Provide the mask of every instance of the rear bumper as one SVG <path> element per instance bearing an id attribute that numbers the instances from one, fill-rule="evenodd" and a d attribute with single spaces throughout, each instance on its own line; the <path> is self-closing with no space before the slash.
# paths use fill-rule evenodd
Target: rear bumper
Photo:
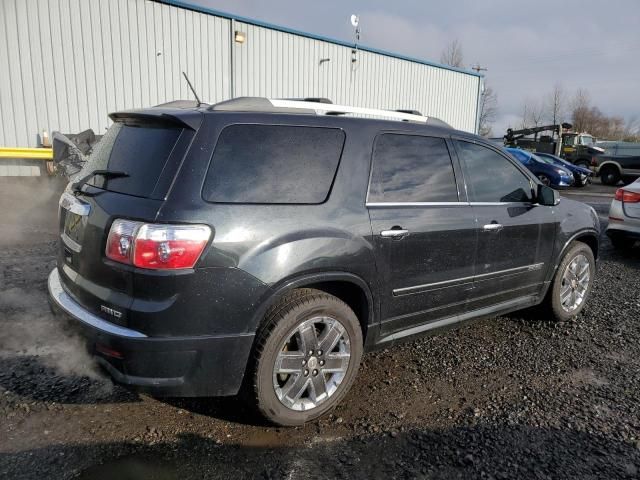
<path id="1" fill-rule="evenodd" d="M 613 200 L 610 207 L 608 223 L 606 230 L 606 234 L 609 236 L 625 236 L 640 239 L 640 218 L 629 217 L 625 211 L 622 202 L 617 200 Z"/>
<path id="2" fill-rule="evenodd" d="M 184 337 L 150 337 L 140 332 L 113 324 L 87 311 L 64 290 L 57 268 L 50 273 L 48 283 L 49 297 L 53 310 L 71 319 L 86 340 L 89 351 L 110 374 L 116 382 L 159 396 L 223 396 L 236 394 L 240 388 L 253 342 L 254 334 Z"/>
<path id="3" fill-rule="evenodd" d="M 608 237 L 624 237 L 633 238 L 640 241 L 640 228 L 631 228 L 620 225 L 620 226 L 616 225 L 616 226 L 607 228 L 606 233 Z"/>

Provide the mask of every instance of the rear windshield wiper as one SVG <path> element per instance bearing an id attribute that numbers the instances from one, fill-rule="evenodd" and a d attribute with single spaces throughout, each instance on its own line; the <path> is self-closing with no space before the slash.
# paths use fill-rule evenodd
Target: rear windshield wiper
<path id="1" fill-rule="evenodd" d="M 113 178 L 119 178 L 130 177 L 127 173 L 123 171 L 99 170 L 94 170 L 88 174 L 72 184 L 71 188 L 75 193 L 80 192 L 82 187 L 91 179 L 95 176 L 101 176 L 106 179 Z"/>

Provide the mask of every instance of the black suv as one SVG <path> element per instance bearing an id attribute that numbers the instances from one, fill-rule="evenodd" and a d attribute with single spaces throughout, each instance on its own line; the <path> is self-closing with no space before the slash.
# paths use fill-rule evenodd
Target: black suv
<path id="1" fill-rule="evenodd" d="M 53 305 L 75 319 L 85 333 L 90 351 L 117 382 L 165 396 L 196 396 L 247 395 L 271 422 L 294 426 L 322 415 L 343 398 L 354 381 L 363 352 L 481 317 L 496 316 L 542 303 L 548 307 L 549 317 L 566 321 L 581 312 L 593 284 L 600 226 L 595 212 L 589 206 L 559 197 L 505 153 L 478 136 L 454 130 L 438 120 L 409 113 L 356 109 L 320 103 L 244 98 L 209 106 L 164 106 L 112 114 L 113 123 L 74 183 L 70 183 L 60 200 L 60 242 L 58 263 L 47 283 Z"/>

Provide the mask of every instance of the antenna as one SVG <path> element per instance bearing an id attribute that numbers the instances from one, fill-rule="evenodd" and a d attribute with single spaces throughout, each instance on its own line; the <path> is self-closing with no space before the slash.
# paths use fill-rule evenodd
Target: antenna
<path id="1" fill-rule="evenodd" d="M 352 50 L 352 59 L 351 57 L 352 65 L 352 71 L 354 70 L 355 64 L 357 61 L 358 45 L 360 38 L 360 28 L 359 24 L 360 20 L 358 14 L 351 14 L 350 21 L 355 30 L 354 31 L 354 47 Z"/>
<path id="2" fill-rule="evenodd" d="M 203 104 L 202 103 L 197 94 L 193 86 L 190 81 L 185 72 L 182 72 L 183 75 L 188 85 L 194 96 L 195 97 L 198 104 L 197 106 L 199 107 Z"/>

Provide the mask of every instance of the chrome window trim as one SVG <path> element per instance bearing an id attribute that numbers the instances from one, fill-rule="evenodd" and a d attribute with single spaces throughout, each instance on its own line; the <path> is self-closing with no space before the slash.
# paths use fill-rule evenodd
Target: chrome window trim
<path id="1" fill-rule="evenodd" d="M 457 202 L 366 202 L 366 207 L 391 207 L 414 206 L 495 206 L 518 205 L 536 205 L 529 202 L 464 202 L 461 201 Z"/>
<path id="2" fill-rule="evenodd" d="M 430 290 L 452 286 L 462 285 L 470 281 L 481 280 L 485 278 L 494 276 L 498 277 L 503 276 L 530 271 L 539 270 L 544 266 L 543 262 L 539 263 L 492 272 L 471 276 L 463 277 L 455 279 L 432 283 L 394 289 L 392 291 L 393 296 L 399 296 L 414 293 L 419 293 L 423 290 Z"/>
<path id="3" fill-rule="evenodd" d="M 392 207 L 415 206 L 469 206 L 469 202 L 366 202 L 366 207 Z"/>
<path id="4" fill-rule="evenodd" d="M 88 311 L 75 301 L 62 287 L 59 273 L 56 267 L 50 274 L 48 280 L 48 290 L 51 298 L 59 308 L 78 321 L 84 324 L 106 333 L 122 337 L 131 338 L 147 338 L 147 335 L 137 331 L 116 325 L 100 318 Z"/>

